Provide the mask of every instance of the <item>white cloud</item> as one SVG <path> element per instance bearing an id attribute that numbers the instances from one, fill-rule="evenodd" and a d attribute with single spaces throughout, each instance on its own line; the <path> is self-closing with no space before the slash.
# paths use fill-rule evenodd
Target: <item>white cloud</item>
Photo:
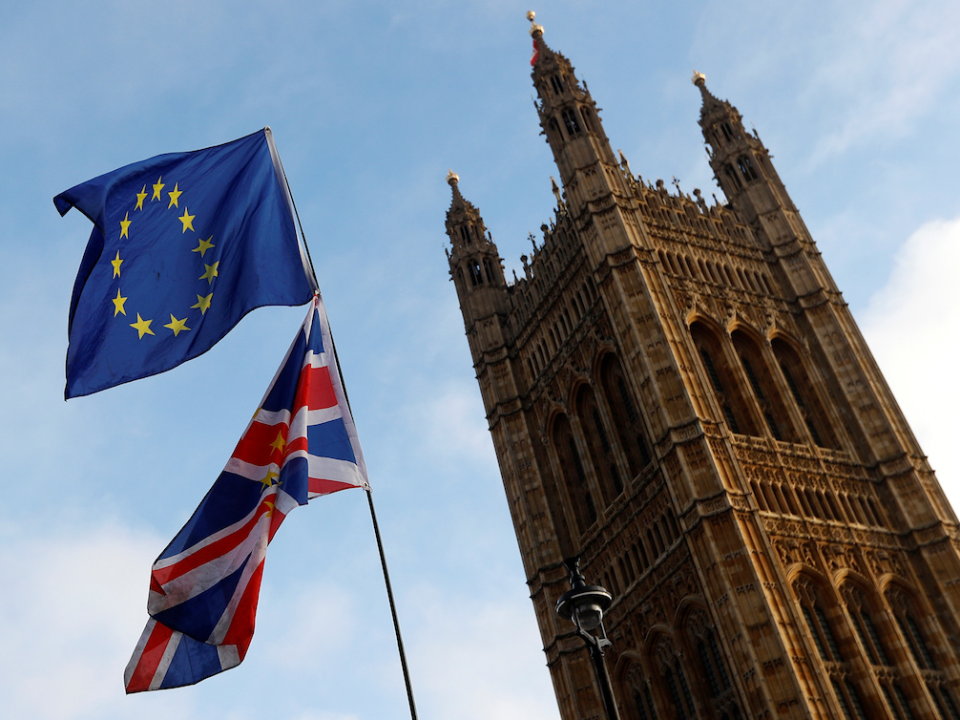
<path id="1" fill-rule="evenodd" d="M 38 720 L 87 717 L 118 718 L 129 716 L 131 703 L 124 703 L 122 673 L 146 620 L 146 598 L 148 570 L 161 541 L 108 520 L 60 529 L 51 534 L 43 525 L 4 525 L 0 531 L 5 541 L 0 549 L 0 575 L 5 579 L 0 601 L 0 631 L 5 651 L 0 658 L 0 716 L 12 718 L 32 718 Z M 150 707 L 139 706 L 138 717 L 146 718 L 172 712 L 185 716 L 189 697 L 168 695 Z"/>
<path id="2" fill-rule="evenodd" d="M 893 271 L 886 285 L 873 296 L 862 320 L 863 332 L 892 390 L 947 493 L 952 495 L 955 508 L 960 502 L 960 458 L 957 454 L 955 409 L 960 405 L 960 380 L 957 373 L 960 344 L 960 307 L 956 299 L 956 279 L 960 271 L 960 218 L 927 223 L 913 233 L 897 254 Z"/>
<path id="3" fill-rule="evenodd" d="M 557 711 L 549 675 L 529 600 L 520 592 L 510 593 L 516 587 L 511 583 L 504 597 L 495 601 L 452 597 L 437 589 L 420 588 L 419 596 L 433 599 L 420 606 L 428 631 L 419 633 L 412 641 L 411 663 L 418 673 L 413 679 L 415 692 L 424 694 L 423 715 L 439 717 L 456 717 L 462 720 L 556 720 Z"/>
<path id="4" fill-rule="evenodd" d="M 928 112 L 939 97 L 944 87 L 960 70 L 960 46 L 956 42 L 955 28 L 960 19 L 960 6 L 948 1 L 929 3 L 920 13 L 915 3 L 897 0 L 871 4 L 867 12 L 848 12 L 846 20 L 826 43 L 825 59 L 804 93 L 834 98 L 836 102 L 847 105 L 846 118 L 839 127 L 819 140 L 811 159 L 813 165 L 854 145 L 861 145 L 872 138 L 898 135 L 906 131 L 914 120 Z"/>
<path id="5" fill-rule="evenodd" d="M 272 668 L 288 674 L 309 667 L 319 673 L 324 664 L 331 662 L 349 647 L 356 623 L 354 609 L 355 601 L 344 588 L 326 584 L 313 584 L 295 589 L 287 589 L 282 597 L 269 597 L 264 593 L 264 605 L 276 611 L 265 613 L 260 619 L 258 633 L 265 645 L 262 651 L 264 658 Z M 275 610 L 282 605 L 282 613 Z"/>

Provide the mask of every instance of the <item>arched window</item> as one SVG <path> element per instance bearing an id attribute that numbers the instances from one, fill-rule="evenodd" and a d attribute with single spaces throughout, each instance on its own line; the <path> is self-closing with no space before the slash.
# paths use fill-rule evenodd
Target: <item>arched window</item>
<path id="1" fill-rule="evenodd" d="M 600 384 L 620 446 L 626 456 L 631 478 L 637 476 L 651 459 L 641 418 L 619 361 L 614 353 L 608 353 L 600 363 Z"/>
<path id="2" fill-rule="evenodd" d="M 731 127 L 728 122 L 724 122 L 720 124 L 720 128 L 724 139 L 728 142 L 732 141 L 734 135 L 733 131 Z"/>
<path id="3" fill-rule="evenodd" d="M 751 160 L 748 156 L 743 155 L 738 158 L 737 163 L 739 169 L 746 181 L 749 182 L 759 179 Z"/>
<path id="4" fill-rule="evenodd" d="M 571 138 L 581 133 L 581 129 L 574 111 L 570 108 L 567 108 L 562 111 L 561 115 L 563 122 L 568 134 Z"/>
<path id="5" fill-rule="evenodd" d="M 768 429 L 775 439 L 796 442 L 798 439 L 782 399 L 778 388 L 774 382 L 765 358 L 757 342 L 746 333 L 739 330 L 732 333 L 731 338 L 745 373 L 752 387 Z"/>
<path id="6" fill-rule="evenodd" d="M 672 706 L 677 720 L 685 720 L 698 717 L 680 655 L 672 641 L 664 635 L 657 643 L 654 649 L 654 657 L 661 680 L 663 693 L 668 705 Z"/>
<path id="7" fill-rule="evenodd" d="M 481 271 L 480 265 L 476 260 L 468 261 L 468 268 L 471 281 L 473 286 L 483 285 L 483 277 Z"/>
<path id="8" fill-rule="evenodd" d="M 584 126 L 588 132 L 595 132 L 592 119 L 591 113 L 589 109 L 585 107 L 581 107 L 580 110 L 581 117 L 583 121 Z"/>
<path id="9" fill-rule="evenodd" d="M 557 75 L 551 75 L 550 78 L 550 83 L 553 90 L 555 94 L 560 95 L 564 90 L 564 86 L 562 81 Z"/>
<path id="10" fill-rule="evenodd" d="M 629 698 L 629 701 L 623 703 L 623 708 L 626 712 L 626 717 L 630 720 L 659 720 L 646 676 L 639 662 L 633 661 L 628 666 L 622 677 L 621 681 L 625 691 L 621 694 L 624 699 Z"/>
<path id="11" fill-rule="evenodd" d="M 490 258 L 483 258 L 483 265 L 484 269 L 488 282 L 492 285 L 496 285 L 496 275 L 494 271 L 492 262 Z"/>
<path id="12" fill-rule="evenodd" d="M 939 666 L 934 659 L 934 654 L 923 630 L 920 619 L 921 615 L 916 612 L 915 604 L 905 591 L 893 584 L 886 592 L 886 597 L 893 611 L 893 615 L 915 663 L 921 669 L 926 670 L 934 669 Z"/>
<path id="13" fill-rule="evenodd" d="M 705 611 L 699 608 L 692 613 L 686 623 L 687 633 L 696 658 L 694 676 L 695 684 L 700 686 L 700 698 L 702 703 L 707 697 L 716 700 L 733 689 L 726 663 L 722 654 L 716 633 Z M 697 680 L 703 681 L 697 684 Z"/>
<path id="14" fill-rule="evenodd" d="M 774 355 L 779 365 L 786 383 L 815 444 L 819 446 L 837 449 L 839 446 L 823 406 L 810 381 L 802 360 L 791 344 L 780 338 L 774 338 L 771 344 Z"/>
<path id="15" fill-rule="evenodd" d="M 873 616 L 873 610 L 868 603 L 863 591 L 856 587 L 849 585 L 843 588 L 842 593 L 848 614 L 851 620 L 859 640 L 871 664 L 875 665 L 892 666 L 892 662 L 886 648 L 881 640 L 881 635 Z"/>
<path id="16" fill-rule="evenodd" d="M 623 484 L 614 450 L 593 391 L 590 386 L 583 384 L 577 392 L 576 401 L 577 412 L 594 468 L 600 482 L 605 504 L 608 504 L 623 491 Z"/>
<path id="17" fill-rule="evenodd" d="M 826 662 L 842 662 L 844 658 L 841 654 L 837 637 L 824 609 L 820 599 L 819 593 L 814 585 L 806 579 L 801 577 L 794 582 L 794 589 L 800 605 L 801 611 L 812 639 L 822 660 Z"/>
<path id="18" fill-rule="evenodd" d="M 719 338 L 702 323 L 696 322 L 689 328 L 700 357 L 704 371 L 715 393 L 726 421 L 731 431 L 738 434 L 757 435 L 752 418 L 744 402 L 746 394 L 740 386 L 736 375 L 728 364 Z"/>
<path id="19" fill-rule="evenodd" d="M 568 494 L 574 507 L 578 527 L 581 534 L 597 521 L 596 506 L 572 431 L 569 420 L 563 415 L 559 415 L 554 422 L 552 437 L 560 468 L 567 488 Z"/>

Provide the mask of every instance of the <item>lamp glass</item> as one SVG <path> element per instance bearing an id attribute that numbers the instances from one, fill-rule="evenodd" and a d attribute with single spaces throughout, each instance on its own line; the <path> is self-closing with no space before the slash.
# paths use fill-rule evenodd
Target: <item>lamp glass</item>
<path id="1" fill-rule="evenodd" d="M 575 611 L 578 623 L 583 630 L 590 631 L 596 628 L 601 624 L 603 613 L 602 607 L 596 602 L 589 602 L 575 608 Z"/>

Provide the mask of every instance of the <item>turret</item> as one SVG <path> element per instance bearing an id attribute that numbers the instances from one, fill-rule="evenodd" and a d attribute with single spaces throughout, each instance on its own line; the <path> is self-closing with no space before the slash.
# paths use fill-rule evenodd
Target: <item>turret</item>
<path id="1" fill-rule="evenodd" d="M 543 38 L 543 27 L 533 22 L 533 11 L 527 14 L 532 23 L 530 31 L 533 38 L 535 51 L 533 63 L 532 79 L 540 100 L 537 107 L 543 133 L 553 152 L 555 161 L 560 171 L 562 184 L 567 185 L 574 177 L 574 170 L 598 159 L 609 164 L 615 164 L 615 159 L 594 102 L 585 84 L 580 84 L 570 60 L 548 47 Z"/>
<path id="2" fill-rule="evenodd" d="M 550 48 L 544 40 L 544 28 L 534 22 L 535 15 L 531 10 L 526 16 L 531 21 L 530 33 L 533 39 L 532 78 L 539 100 L 535 104 L 544 136 L 552 151 L 566 197 L 566 209 L 581 228 L 589 225 L 597 214 L 609 212 L 615 205 L 625 204 L 630 194 L 627 182 L 605 133 L 596 105 L 585 83 L 580 82 L 571 63 L 566 57 Z M 596 248 L 598 258 L 613 250 L 623 249 L 629 242 L 625 235 L 608 237 L 604 247 Z"/>
<path id="3" fill-rule="evenodd" d="M 770 159 L 769 153 L 755 132 L 751 135 L 745 130 L 740 113 L 727 101 L 718 99 L 706 88 L 705 74 L 694 72 L 692 81 L 700 90 L 703 102 L 699 122 L 709 150 L 710 165 L 721 188 L 733 207 L 747 223 L 754 223 L 758 216 L 777 208 L 797 212 Z"/>
<path id="4" fill-rule="evenodd" d="M 497 247 L 485 226 L 477 208 L 463 197 L 458 188 L 459 176 L 450 171 L 447 178 L 453 194 L 451 206 L 446 215 L 446 229 L 452 245 L 447 254 L 451 276 L 455 284 L 466 324 L 470 324 L 485 317 L 496 314 L 505 315 L 510 307 L 502 264 Z"/>

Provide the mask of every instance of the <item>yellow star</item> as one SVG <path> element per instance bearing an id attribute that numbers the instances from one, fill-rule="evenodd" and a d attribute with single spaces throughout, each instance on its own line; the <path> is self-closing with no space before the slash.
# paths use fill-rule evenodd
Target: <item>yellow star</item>
<path id="1" fill-rule="evenodd" d="M 186 232 L 187 229 L 194 230 L 192 222 L 195 217 L 194 215 L 189 215 L 187 210 L 185 207 L 184 215 L 179 218 L 183 225 L 183 229 L 182 232 Z"/>
<path id="2" fill-rule="evenodd" d="M 128 231 L 132 221 L 129 221 L 129 213 L 126 213 L 124 220 L 120 221 L 121 229 L 120 238 L 129 238 Z"/>
<path id="3" fill-rule="evenodd" d="M 178 321 L 172 313 L 171 315 L 171 322 L 163 326 L 163 327 L 171 329 L 176 337 L 178 336 L 180 331 L 188 331 L 192 329 L 185 326 L 186 318 Z"/>
<path id="4" fill-rule="evenodd" d="M 178 191 L 178 182 L 175 186 L 174 191 L 170 191 L 168 194 L 170 198 L 170 202 L 168 206 L 168 209 L 175 206 L 178 207 L 178 200 L 183 191 Z"/>
<path id="5" fill-rule="evenodd" d="M 275 503 L 270 501 L 265 501 L 265 504 L 268 509 L 266 513 L 265 512 L 266 517 L 272 517 L 274 511 Z"/>
<path id="6" fill-rule="evenodd" d="M 212 243 L 212 236 L 206 240 L 201 239 L 203 238 L 198 238 L 198 247 L 193 249 L 192 252 L 199 252 L 202 259 L 204 256 L 206 251 L 211 248 L 216 247 Z"/>
<path id="7" fill-rule="evenodd" d="M 137 317 L 137 322 L 129 325 L 138 331 L 139 335 L 138 339 L 142 339 L 145 334 L 156 335 L 150 328 L 152 320 L 143 320 L 138 312 Z"/>
<path id="8" fill-rule="evenodd" d="M 219 260 L 211 265 L 205 264 L 206 272 L 198 279 L 208 279 L 208 282 L 211 283 L 213 278 L 218 276 L 218 270 Z"/>
<path id="9" fill-rule="evenodd" d="M 143 203 L 148 193 L 146 191 L 146 186 L 145 183 L 140 193 L 137 193 L 137 204 L 135 210 L 143 210 Z"/>
<path id="10" fill-rule="evenodd" d="M 284 438 L 282 432 L 278 431 L 276 439 L 269 445 L 275 449 L 282 452 L 287 443 Z"/>
<path id="11" fill-rule="evenodd" d="M 262 485 L 266 488 L 272 487 L 275 479 L 279 477 L 278 473 L 271 468 L 267 473 L 265 477 L 259 481 Z"/>
<path id="12" fill-rule="evenodd" d="M 116 317 L 117 314 L 122 314 L 126 315 L 124 307 L 124 304 L 127 299 L 126 297 L 122 297 L 119 289 L 118 288 L 117 297 L 111 300 L 115 304 L 115 309 L 114 316 Z"/>
<path id="13" fill-rule="evenodd" d="M 209 308 L 211 304 L 212 296 L 212 292 L 206 296 L 197 295 L 198 302 L 191 307 L 191 309 L 200 309 L 203 316 L 205 313 Z"/>
<path id="14" fill-rule="evenodd" d="M 165 184 L 162 183 L 162 175 L 158 180 L 153 186 L 153 195 L 151 200 L 160 200 L 160 194 Z"/>
<path id="15" fill-rule="evenodd" d="M 113 267 L 113 277 L 115 278 L 120 276 L 120 267 L 123 261 L 119 256 L 119 249 L 116 254 L 116 258 L 110 262 Z"/>

